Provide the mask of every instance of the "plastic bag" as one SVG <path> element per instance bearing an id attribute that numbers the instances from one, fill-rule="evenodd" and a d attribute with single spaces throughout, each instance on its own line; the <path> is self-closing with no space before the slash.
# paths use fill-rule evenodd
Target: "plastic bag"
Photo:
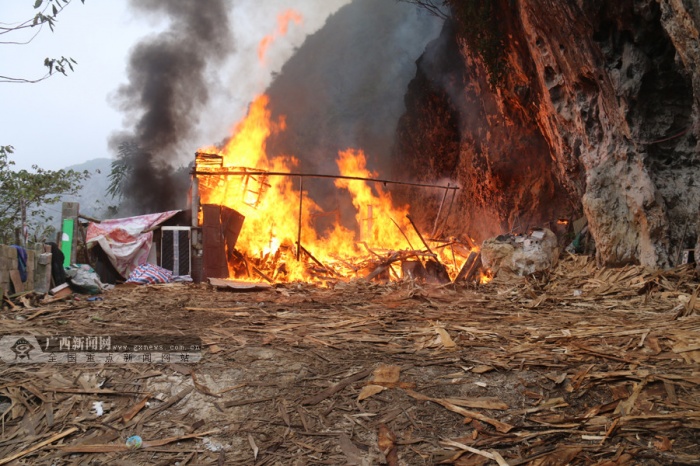
<path id="1" fill-rule="evenodd" d="M 97 273 L 89 265 L 83 264 L 75 264 L 65 271 L 72 289 L 78 292 L 88 294 L 100 294 L 105 289 L 105 285 L 101 282 Z"/>

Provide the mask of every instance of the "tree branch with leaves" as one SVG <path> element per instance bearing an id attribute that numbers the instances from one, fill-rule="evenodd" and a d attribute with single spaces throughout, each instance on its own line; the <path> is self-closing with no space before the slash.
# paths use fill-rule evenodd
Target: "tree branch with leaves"
<path id="1" fill-rule="evenodd" d="M 34 7 L 37 11 L 35 15 L 28 19 L 15 24 L 0 23 L 0 45 L 25 45 L 33 41 L 43 29 L 47 25 L 53 33 L 58 17 L 73 0 L 35 0 Z M 57 74 L 67 75 L 68 71 L 74 71 L 74 67 L 77 63 L 73 58 L 62 56 L 58 58 L 48 57 L 44 59 L 44 65 L 48 70 L 42 77 L 31 79 L 0 75 L 0 83 L 37 83 Z M 36 28 L 35 32 L 26 40 L 12 40 L 25 30 Z M 86 0 L 80 0 L 82 4 Z"/>
<path id="2" fill-rule="evenodd" d="M 14 152 L 12 146 L 0 146 L 0 244 L 20 243 L 20 233 L 24 228 L 25 221 L 30 230 L 39 230 L 51 219 L 51 215 L 46 213 L 46 206 L 59 202 L 62 196 L 76 194 L 81 187 L 83 181 L 87 180 L 90 176 L 88 171 L 79 172 L 74 170 L 46 170 L 34 165 L 31 170 L 13 171 L 14 162 L 8 157 Z"/>
<path id="3" fill-rule="evenodd" d="M 134 141 L 122 141 L 118 147 L 118 156 L 111 164 L 111 170 L 108 176 L 110 182 L 106 193 L 117 199 L 124 199 L 127 188 L 126 185 L 132 173 L 135 162 L 139 157 L 145 157 L 149 155 Z"/>
<path id="4" fill-rule="evenodd" d="M 10 158 L 14 151 L 14 147 L 10 145 L 0 146 L 0 244 L 23 243 L 19 240 L 26 237 L 28 226 L 36 232 L 47 232 L 46 224 L 52 217 L 46 213 L 46 206 L 57 203 L 62 196 L 76 194 L 79 190 L 83 181 L 90 177 L 87 171 L 79 172 L 72 170 L 45 170 L 35 165 L 29 170 L 13 170 L 14 163 Z M 46 25 L 53 32 L 59 16 L 73 0 L 34 0 L 35 15 L 24 21 L 13 24 L 0 23 L 0 45 L 25 45 L 34 40 Z M 45 58 L 44 65 L 48 70 L 44 76 L 36 79 L 19 78 L 0 75 L 0 83 L 37 83 L 57 74 L 67 75 L 68 71 L 74 71 L 75 59 L 63 56 L 59 58 Z M 15 36 L 34 27 L 36 31 L 25 41 L 13 40 Z M 35 240 L 43 240 L 47 238 L 38 238 L 36 233 Z"/>

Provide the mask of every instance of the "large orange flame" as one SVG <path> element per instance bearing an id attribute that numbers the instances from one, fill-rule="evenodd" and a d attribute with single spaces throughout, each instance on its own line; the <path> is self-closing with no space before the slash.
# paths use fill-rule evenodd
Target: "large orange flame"
<path id="1" fill-rule="evenodd" d="M 270 46 L 278 37 L 286 35 L 288 31 L 289 24 L 293 22 L 298 25 L 302 23 L 303 19 L 302 15 L 298 12 L 292 9 L 288 9 L 277 16 L 278 24 L 276 32 L 273 34 L 266 35 L 260 42 L 258 48 L 258 57 L 261 63 L 264 63 L 266 53 Z"/>
<path id="2" fill-rule="evenodd" d="M 221 148 L 213 147 L 203 148 L 203 152 L 216 153 L 222 157 L 222 168 L 238 171 L 257 171 L 255 175 L 215 175 L 198 176 L 201 203 L 222 205 L 232 208 L 245 216 L 245 221 L 236 245 L 237 249 L 261 268 L 269 271 L 274 280 L 310 280 L 306 259 L 297 262 L 297 239 L 301 238 L 301 246 L 319 262 L 333 269 L 335 274 L 354 275 L 363 267 L 352 264 L 353 260 L 373 254 L 380 256 L 388 251 L 411 251 L 424 249 L 423 243 L 407 219 L 408 206 L 393 206 L 391 195 L 378 183 L 354 179 L 335 179 L 335 186 L 340 192 L 345 191 L 351 196 L 357 227 L 356 231 L 343 226 L 337 219 L 330 228 L 318 229 L 317 219 L 327 214 L 305 191 L 300 191 L 300 176 L 266 176 L 265 172 L 294 173 L 300 162 L 293 156 L 267 157 L 266 140 L 271 134 L 285 130 L 284 118 L 273 120 L 268 106 L 269 98 L 261 94 L 251 105 L 247 116 L 237 124 L 228 142 Z M 338 154 L 337 163 L 340 174 L 345 177 L 376 178 L 377 174 L 369 171 L 364 151 L 349 149 Z M 448 255 L 446 247 L 438 250 L 443 263 L 452 264 L 451 275 L 457 274 L 457 266 L 454 251 Z M 304 178 L 302 184 L 317 182 L 314 178 Z"/>

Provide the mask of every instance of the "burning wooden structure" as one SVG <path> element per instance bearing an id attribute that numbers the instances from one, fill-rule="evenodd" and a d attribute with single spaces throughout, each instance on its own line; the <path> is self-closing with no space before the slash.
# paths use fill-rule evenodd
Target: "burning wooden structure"
<path id="1" fill-rule="evenodd" d="M 330 175 L 294 172 L 287 166 L 274 165 L 272 170 L 234 166 L 227 163 L 226 152 L 212 153 L 202 151 L 196 153 L 193 182 L 193 224 L 200 233 L 201 241 L 194 240 L 194 268 L 201 267 L 201 278 L 233 278 L 246 280 L 287 281 L 298 280 L 322 282 L 358 277 L 392 279 L 408 278 L 446 283 L 457 278 L 468 278 L 459 270 L 474 263 L 471 245 L 453 239 L 447 240 L 425 239 L 408 214 L 408 208 L 394 208 L 390 194 L 381 188 L 393 183 L 443 191 L 441 206 L 431 236 L 435 236 L 440 223 L 450 215 L 451 203 L 448 199 L 450 192 L 453 200 L 458 187 L 380 179 L 366 169 L 364 155 L 359 151 L 342 152 L 339 161 L 340 175 Z M 340 207 L 325 212 L 305 191 L 305 185 L 318 180 L 333 181 L 336 191 L 345 190 L 351 195 L 358 232 L 341 225 Z M 476 270 L 469 275 L 469 279 L 480 278 Z M 255 166 L 270 166 L 257 160 Z"/>

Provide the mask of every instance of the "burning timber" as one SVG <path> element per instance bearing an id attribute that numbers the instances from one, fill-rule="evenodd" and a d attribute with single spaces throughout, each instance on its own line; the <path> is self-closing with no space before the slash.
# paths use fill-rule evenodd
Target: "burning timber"
<path id="1" fill-rule="evenodd" d="M 440 216 L 449 193 L 456 194 L 458 186 L 407 182 L 376 178 L 365 168 L 364 153 L 349 153 L 345 155 L 345 169 L 339 161 L 340 175 L 331 175 L 227 166 L 222 155 L 197 151 L 193 173 L 193 203 L 198 213 L 192 220 L 202 230 L 201 257 L 203 278 L 231 278 L 257 280 L 261 278 L 270 283 L 293 280 L 334 281 L 356 277 L 390 280 L 408 278 L 446 283 L 457 277 L 460 269 L 471 253 L 471 247 L 456 240 L 426 240 L 408 214 L 407 208 L 394 208 L 389 194 L 380 187 L 392 184 L 444 191 L 431 237 L 436 235 L 441 220 Z M 351 194 L 360 237 L 339 222 L 339 207 L 330 212 L 324 211 L 304 190 L 305 179 L 331 180 L 337 191 L 346 190 Z M 317 219 L 335 216 L 335 222 L 324 230 Z M 451 201 L 444 217 L 450 217 Z M 429 241 L 439 245 L 431 249 Z"/>

